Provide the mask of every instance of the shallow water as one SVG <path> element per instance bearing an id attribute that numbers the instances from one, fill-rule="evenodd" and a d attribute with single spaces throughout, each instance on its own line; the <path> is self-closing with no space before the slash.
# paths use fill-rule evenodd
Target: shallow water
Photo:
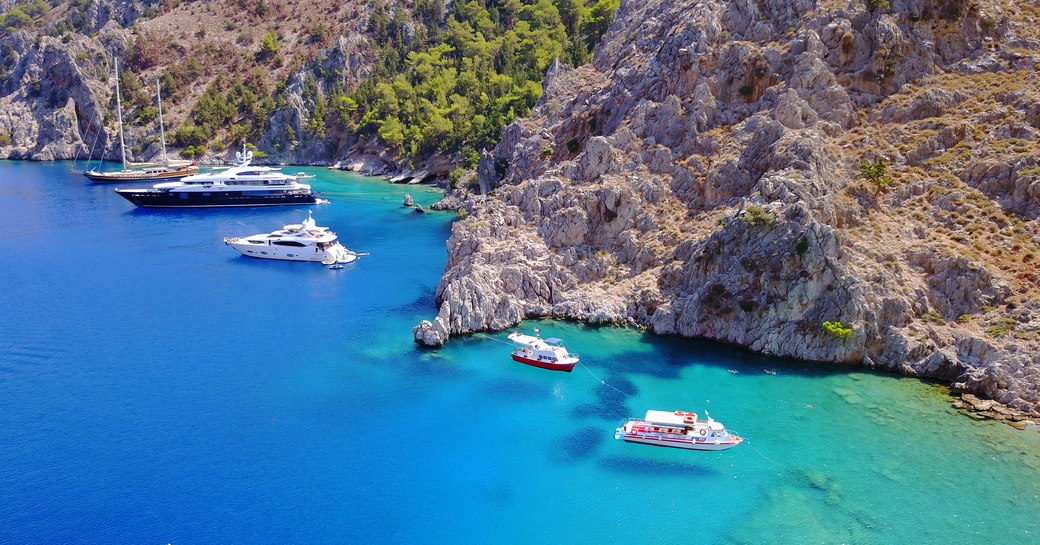
<path id="1" fill-rule="evenodd" d="M 586 364 L 565 375 L 511 362 L 502 332 L 454 339 L 441 350 L 421 350 L 412 343 L 411 326 L 435 315 L 433 294 L 445 261 L 450 214 L 415 214 L 399 205 L 407 191 L 425 206 L 439 198 L 431 191 L 314 168 L 314 185 L 334 202 L 313 208 L 318 224 L 331 226 L 350 249 L 372 253 L 341 269 L 246 258 L 221 243 L 222 237 L 266 232 L 304 219 L 306 207 L 214 210 L 138 210 L 111 191 L 67 172 L 71 163 L 0 162 L 0 286 L 0 543 L 708 543 L 1038 543 L 1040 434 L 957 415 L 942 388 L 911 379 L 770 359 L 710 343 L 647 335 L 631 330 L 539 321 L 543 335 L 561 336 Z M 750 441 L 721 454 L 629 445 L 611 438 L 621 420 L 649 409 L 709 411 Z"/>

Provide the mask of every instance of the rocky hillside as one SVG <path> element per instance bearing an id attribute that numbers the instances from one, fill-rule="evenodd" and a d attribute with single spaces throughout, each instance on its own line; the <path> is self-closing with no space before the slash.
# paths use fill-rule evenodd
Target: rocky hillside
<path id="1" fill-rule="evenodd" d="M 504 125 L 529 112 L 539 98 L 545 71 L 555 57 L 583 65 L 608 25 L 619 0 L 544 0 L 500 3 L 496 0 L 351 0 L 347 2 L 286 0 L 224 2 L 141 0 L 17 0 L 0 3 L 0 74 L 7 83 L 0 93 L 0 157 L 35 159 L 69 158 L 104 149 L 109 159 L 118 158 L 111 59 L 121 61 L 120 81 L 131 157 L 149 160 L 159 153 L 154 83 L 161 83 L 172 145 L 182 156 L 206 161 L 248 142 L 259 148 L 258 159 L 278 163 L 330 164 L 338 161 L 369 172 L 408 168 L 427 173 L 403 178 L 449 177 L 476 166 L 480 151 L 497 143 Z"/>
<path id="2" fill-rule="evenodd" d="M 336 133 L 315 137 L 304 130 L 314 111 L 314 80 L 326 95 L 334 88 L 355 87 L 374 59 L 367 45 L 367 0 L 339 1 L 266 0 L 259 2 L 179 2 L 104 0 L 95 3 L 77 0 L 62 2 L 3 2 L 0 18 L 6 24 L 0 32 L 0 55 L 3 85 L 0 89 L 0 158 L 44 160 L 82 158 L 94 147 L 95 155 L 118 161 L 112 58 L 120 59 L 124 115 L 130 156 L 139 161 L 157 157 L 158 125 L 154 101 L 156 79 L 162 82 L 169 143 L 192 150 L 189 155 L 213 159 L 244 139 L 254 142 L 276 162 L 328 163 L 336 150 L 356 143 L 348 134 Z"/>
<path id="3" fill-rule="evenodd" d="M 507 127 L 500 145 L 482 159 L 480 184 L 487 194 L 460 195 L 463 219 L 453 226 L 447 266 L 437 291 L 438 316 L 415 327 L 416 341 L 435 346 L 455 334 L 510 327 L 524 318 L 548 316 L 592 322 L 639 325 L 658 333 L 712 338 L 773 355 L 857 365 L 940 379 L 1003 405 L 994 410 L 1040 414 L 1040 223 L 1040 167 L 1037 163 L 1040 105 L 1040 8 L 1037 3 L 993 0 L 869 0 L 865 3 L 804 0 L 625 0 L 589 65 L 574 69 L 557 63 L 546 77 L 543 96 L 531 116 Z"/>

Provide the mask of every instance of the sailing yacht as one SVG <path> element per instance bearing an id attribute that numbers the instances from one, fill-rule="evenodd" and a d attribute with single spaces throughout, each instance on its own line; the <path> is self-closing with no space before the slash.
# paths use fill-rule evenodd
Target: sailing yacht
<path id="1" fill-rule="evenodd" d="M 158 110 L 162 148 L 161 163 L 128 163 L 126 158 L 121 111 L 121 101 L 119 85 L 118 60 L 115 60 L 117 111 L 119 130 L 121 154 L 123 168 L 118 171 L 109 171 L 87 170 L 82 174 L 96 183 L 131 181 L 174 180 L 190 175 L 197 174 L 201 172 L 195 162 L 181 160 L 169 160 L 167 155 L 162 113 L 160 84 L 157 78 L 156 82 Z"/>

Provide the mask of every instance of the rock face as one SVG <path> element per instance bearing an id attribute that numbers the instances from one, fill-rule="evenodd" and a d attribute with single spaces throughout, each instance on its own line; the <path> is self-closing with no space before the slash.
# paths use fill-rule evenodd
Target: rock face
<path id="1" fill-rule="evenodd" d="M 44 19 L 65 16 L 75 30 L 61 30 L 63 37 L 51 37 L 42 19 L 33 34 L 21 31 L 0 32 L 0 158 L 44 160 L 82 158 L 92 151 L 93 159 L 119 160 L 112 74 L 112 57 L 135 65 L 134 73 L 150 82 L 190 58 L 203 66 L 190 80 L 191 88 L 163 98 L 168 132 L 191 115 L 204 90 L 232 71 L 263 79 L 244 67 L 238 53 L 214 59 L 221 49 L 250 49 L 251 30 L 232 35 L 221 7 L 206 3 L 174 3 L 158 11 L 154 3 L 104 0 L 83 7 L 58 5 Z M 308 43 L 308 61 L 298 68 L 281 69 L 282 63 L 253 67 L 275 81 L 260 82 L 279 89 L 275 99 L 278 106 L 263 126 L 265 130 L 253 144 L 268 155 L 259 162 L 307 164 L 331 164 L 338 161 L 368 175 L 398 170 L 384 148 L 359 142 L 342 123 L 325 122 L 325 113 L 336 106 L 329 102 L 334 90 L 352 89 L 367 75 L 372 59 L 361 12 L 346 6 L 324 4 L 316 7 L 272 6 L 273 16 L 285 20 L 285 10 L 322 9 L 330 14 L 342 11 L 348 20 L 334 43 L 326 38 Z M 128 160 L 141 161 L 154 160 L 159 156 L 158 122 L 133 119 L 131 108 L 124 88 L 124 110 Z M 235 152 L 242 136 L 234 131 L 236 121 L 217 131 L 206 145 L 213 148 L 202 160 L 215 161 L 229 149 Z M 284 22 L 279 32 L 297 33 L 300 21 Z M 188 20 L 193 30 L 189 35 L 179 31 Z M 150 99 L 155 89 L 149 85 L 145 93 Z"/>
<path id="2" fill-rule="evenodd" d="M 813 1 L 624 0 L 590 65 L 574 69 L 557 63 L 547 72 L 543 96 L 530 117 L 507 126 L 492 158 L 509 165 L 503 177 L 491 176 L 489 157 L 482 157 L 482 194 L 461 203 L 464 218 L 453 225 L 447 266 L 437 290 L 438 316 L 414 329 L 417 343 L 440 345 L 452 334 L 510 327 L 525 318 L 549 316 L 600 323 L 640 325 L 658 333 L 713 338 L 769 354 L 874 367 L 946 380 L 962 391 L 971 392 L 1028 414 L 1040 414 L 1040 300 L 1037 139 L 1040 134 L 1040 37 L 1034 25 L 992 2 L 893 2 L 890 11 L 870 13 L 860 4 L 825 6 Z M 886 176 L 870 178 L 862 165 L 883 163 Z"/>
<path id="3" fill-rule="evenodd" d="M 108 78 L 95 72 L 95 68 L 78 60 L 105 54 L 102 44 L 107 42 L 122 45 L 117 32 L 106 26 L 97 40 L 83 39 L 71 44 L 64 44 L 57 38 L 41 37 L 37 39 L 22 31 L 7 37 L 8 46 L 16 60 L 0 93 L 0 134 L 7 137 L 0 144 L 0 157 L 15 159 L 55 160 L 86 156 L 96 140 L 96 159 L 108 150 L 108 159 L 119 159 L 119 149 L 110 142 L 119 136 L 107 130 L 101 122 L 105 117 L 107 100 L 114 92 L 108 88 Z"/>
<path id="4" fill-rule="evenodd" d="M 333 127 L 325 127 L 319 135 L 305 127 L 314 113 L 316 101 L 327 101 L 333 87 L 352 88 L 367 74 L 369 64 L 360 52 L 365 50 L 360 35 L 352 34 L 338 39 L 333 46 L 323 51 L 321 57 L 305 66 L 290 77 L 280 97 L 285 106 L 275 111 L 257 145 L 262 149 L 269 150 L 267 161 L 282 164 L 332 164 L 332 158 L 347 158 L 350 166 L 357 164 L 356 170 L 368 174 L 376 173 L 380 168 L 379 162 L 372 166 L 372 157 L 377 156 L 381 150 L 376 150 L 367 157 L 363 151 L 351 150 L 359 142 L 352 134 L 337 132 Z M 338 74 L 336 81 L 319 74 Z"/>

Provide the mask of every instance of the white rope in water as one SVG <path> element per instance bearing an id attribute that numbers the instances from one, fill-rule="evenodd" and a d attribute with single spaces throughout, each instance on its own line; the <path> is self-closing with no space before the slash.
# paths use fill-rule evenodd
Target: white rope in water
<path id="1" fill-rule="evenodd" d="M 753 445 L 750 439 L 740 434 L 734 430 L 730 429 L 729 431 L 734 434 L 744 438 L 744 442 L 747 446 L 753 450 L 761 457 L 765 460 L 777 466 L 783 466 L 781 464 L 763 454 L 757 449 Z"/>
<path id="2" fill-rule="evenodd" d="M 480 336 L 483 338 L 485 338 L 511 346 L 513 344 L 482 333 L 478 333 L 473 336 Z"/>
<path id="3" fill-rule="evenodd" d="M 579 364 L 591 375 L 603 385 L 607 386 L 613 389 L 619 393 L 623 396 L 627 394 L 613 385 L 607 383 L 590 370 L 586 365 L 579 360 Z"/>

